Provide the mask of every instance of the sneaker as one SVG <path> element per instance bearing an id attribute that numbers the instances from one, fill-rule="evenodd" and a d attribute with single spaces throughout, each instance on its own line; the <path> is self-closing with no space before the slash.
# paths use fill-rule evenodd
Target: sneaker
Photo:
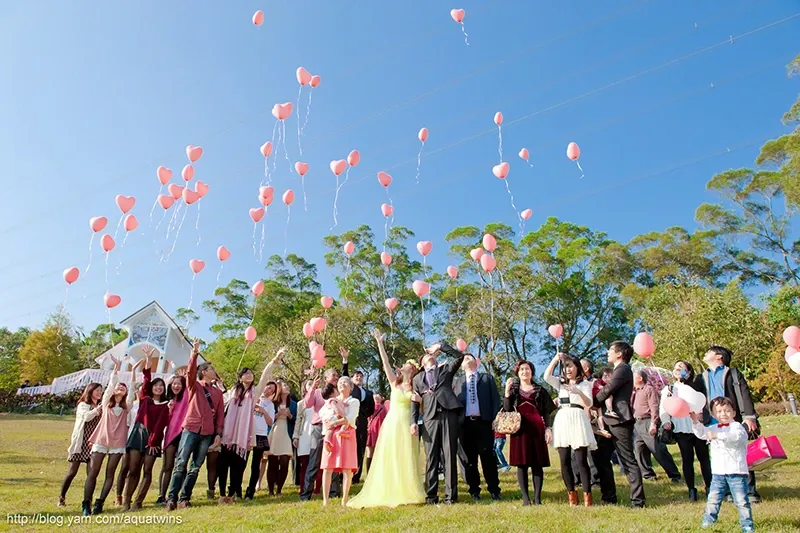
<path id="1" fill-rule="evenodd" d="M 749 502 L 752 504 L 757 504 L 761 503 L 762 500 L 760 494 L 757 493 L 748 495 Z"/>
<path id="2" fill-rule="evenodd" d="M 438 477 L 439 480 L 444 480 L 444 474 L 439 474 Z"/>
<path id="3" fill-rule="evenodd" d="M 504 466 L 506 467 L 502 467 L 500 470 L 501 473 L 506 473 L 510 471 L 511 469 L 511 467 L 509 466 Z"/>
<path id="4" fill-rule="evenodd" d="M 746 526 L 748 527 L 743 527 L 742 530 L 743 533 L 752 533 L 756 530 L 752 527 Z"/>
<path id="5" fill-rule="evenodd" d="M 705 529 L 708 528 L 709 528 L 714 526 L 714 522 L 703 520 L 701 527 Z"/>

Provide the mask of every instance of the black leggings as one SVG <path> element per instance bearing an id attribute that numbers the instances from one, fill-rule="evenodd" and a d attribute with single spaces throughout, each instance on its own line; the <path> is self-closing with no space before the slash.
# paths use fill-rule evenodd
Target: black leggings
<path id="1" fill-rule="evenodd" d="M 560 447 L 557 449 L 560 459 L 562 478 L 568 491 L 572 492 L 575 491 L 575 479 L 572 467 L 572 453 L 576 456 L 582 486 L 584 494 L 591 494 L 591 477 L 588 462 L 588 447 L 583 447 L 575 449 Z"/>
<path id="2" fill-rule="evenodd" d="M 72 482 L 76 476 L 79 470 L 82 463 L 78 462 L 68 462 L 69 467 L 66 475 L 62 483 L 60 497 L 65 498 Z M 89 463 L 86 463 L 86 472 L 88 478 L 89 472 Z"/>
<path id="3" fill-rule="evenodd" d="M 694 458 L 696 456 L 701 469 L 702 476 L 704 480 L 706 491 L 709 489 L 712 478 L 708 443 L 704 440 L 698 439 L 694 434 L 682 433 L 674 433 L 675 439 L 680 451 L 682 471 L 687 488 L 691 490 L 695 488 L 695 481 Z"/>
<path id="4" fill-rule="evenodd" d="M 279 456 L 273 455 L 268 456 L 267 477 L 269 492 L 272 495 L 274 490 L 279 495 L 280 495 L 288 473 L 289 464 L 291 457 L 290 455 L 281 455 Z"/>
<path id="5" fill-rule="evenodd" d="M 262 459 L 267 451 L 264 447 L 255 447 L 252 451 L 251 472 L 247 492 L 248 495 L 253 496 L 256 490 L 256 486 L 261 476 L 261 465 Z"/>
<path id="6" fill-rule="evenodd" d="M 221 451 L 217 468 L 221 496 L 226 496 L 230 497 L 235 496 L 242 499 L 242 486 L 244 473 L 246 466 L 248 453 L 244 458 L 240 457 L 234 450 L 223 447 Z M 228 474 L 230 474 L 230 483 L 226 491 L 225 485 L 228 480 Z"/>
<path id="7" fill-rule="evenodd" d="M 105 454 L 97 452 L 92 452 L 88 473 L 84 489 L 84 502 L 90 502 L 94 494 L 96 483 L 104 461 L 107 460 L 105 479 L 98 500 L 104 502 L 111 490 L 114 483 L 114 477 L 118 466 L 123 457 L 123 454 Z"/>
<path id="8" fill-rule="evenodd" d="M 168 490 L 175 461 L 175 457 L 177 452 L 177 446 L 171 443 L 164 451 L 163 456 L 162 467 L 160 475 L 159 496 L 164 499 L 166 499 L 166 494 Z"/>
<path id="9" fill-rule="evenodd" d="M 530 500 L 528 480 L 528 466 L 517 466 L 517 479 L 522 495 L 524 505 L 530 505 Z M 543 484 L 543 469 L 540 465 L 534 467 L 530 467 L 534 486 L 534 505 L 541 505 L 541 496 Z"/>

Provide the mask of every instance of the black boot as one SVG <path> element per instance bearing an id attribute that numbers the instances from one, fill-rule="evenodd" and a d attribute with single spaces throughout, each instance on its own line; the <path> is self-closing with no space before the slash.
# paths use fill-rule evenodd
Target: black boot
<path id="1" fill-rule="evenodd" d="M 695 488 L 691 488 L 693 489 L 689 489 L 689 501 L 692 502 L 697 502 L 698 496 L 697 489 Z"/>
<path id="2" fill-rule="evenodd" d="M 84 500 L 82 503 L 82 516 L 90 516 L 91 514 L 91 501 L 89 500 Z"/>
<path id="3" fill-rule="evenodd" d="M 92 515 L 98 515 L 102 513 L 103 509 L 104 501 L 100 499 L 96 499 L 92 510 Z"/>
<path id="4" fill-rule="evenodd" d="M 246 500 L 253 500 L 254 496 L 254 492 L 252 489 L 248 487 L 246 490 L 244 498 Z"/>

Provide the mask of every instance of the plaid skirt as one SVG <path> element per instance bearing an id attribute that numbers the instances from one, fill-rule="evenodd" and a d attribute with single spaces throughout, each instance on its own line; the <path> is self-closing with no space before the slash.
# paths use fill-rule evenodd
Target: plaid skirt
<path id="1" fill-rule="evenodd" d="M 89 439 L 94 432 L 100 421 L 100 417 L 96 417 L 88 422 L 85 422 L 84 427 L 82 444 L 80 452 L 69 455 L 68 462 L 89 463 L 91 455 L 91 451 L 92 445 L 89 441 Z"/>

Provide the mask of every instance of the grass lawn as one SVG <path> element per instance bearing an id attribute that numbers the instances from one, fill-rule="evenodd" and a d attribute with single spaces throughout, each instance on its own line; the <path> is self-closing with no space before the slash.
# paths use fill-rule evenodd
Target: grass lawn
<path id="1" fill-rule="evenodd" d="M 646 484 L 647 510 L 627 509 L 628 485 L 622 476 L 617 477 L 620 506 L 597 506 L 591 509 L 569 508 L 558 468 L 551 467 L 545 471 L 544 506 L 522 508 L 514 471 L 501 475 L 503 502 L 493 502 L 487 498 L 472 504 L 463 483 L 459 490 L 462 503 L 454 506 L 425 506 L 357 511 L 334 506 L 323 510 L 319 499 L 302 504 L 294 493 L 271 499 L 262 494 L 252 501 L 222 508 L 204 499 L 206 487 L 204 470 L 195 489 L 195 508 L 169 514 L 183 523 L 171 525 L 138 525 L 138 531 L 301 531 L 307 533 L 329 531 L 392 532 L 456 532 L 577 531 L 584 533 L 598 531 L 698 531 L 704 504 L 688 502 L 685 485 L 672 485 L 657 467 L 664 480 Z M 165 517 L 163 508 L 154 504 L 157 487 L 152 487 L 144 511 L 122 515 L 115 510 L 112 493 L 107 504 L 108 512 L 92 519 L 102 519 L 104 523 L 70 525 L 79 515 L 85 471 L 81 470 L 67 495 L 67 508 L 58 509 L 56 505 L 60 484 L 67 466 L 65 455 L 73 424 L 71 418 L 43 415 L 0 415 L 0 531 L 52 531 L 60 526 L 89 531 L 135 531 L 137 525 L 112 522 L 135 517 L 140 520 Z M 762 419 L 765 434 L 778 434 L 790 458 L 778 466 L 759 475 L 759 488 L 765 502 L 753 507 L 757 530 L 767 532 L 800 532 L 800 418 L 781 416 Z M 735 505 L 723 504 L 720 523 L 711 531 L 739 531 Z M 30 521 L 25 525 L 13 523 L 10 515 L 21 515 Z M 43 517 L 50 521 L 49 525 L 31 523 Z M 552 464 L 557 465 L 557 457 L 553 455 Z M 97 493 L 103 480 L 101 472 Z M 672 449 L 677 461 L 677 447 Z"/>

